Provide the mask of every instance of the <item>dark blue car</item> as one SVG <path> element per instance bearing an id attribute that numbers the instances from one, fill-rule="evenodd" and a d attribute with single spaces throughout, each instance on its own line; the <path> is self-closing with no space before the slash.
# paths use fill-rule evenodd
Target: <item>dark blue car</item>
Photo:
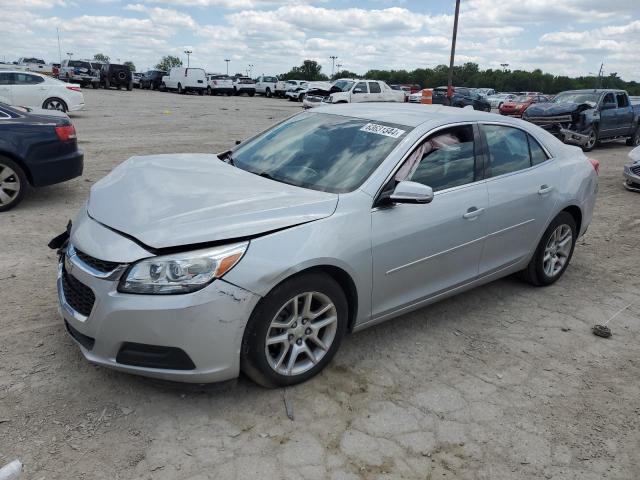
<path id="1" fill-rule="evenodd" d="M 28 186 L 39 187 L 59 183 L 80 176 L 83 170 L 83 153 L 78 148 L 75 128 L 66 115 L 45 111 L 19 109 L 0 103 L 0 212 L 8 210 L 16 206 L 22 199 Z"/>

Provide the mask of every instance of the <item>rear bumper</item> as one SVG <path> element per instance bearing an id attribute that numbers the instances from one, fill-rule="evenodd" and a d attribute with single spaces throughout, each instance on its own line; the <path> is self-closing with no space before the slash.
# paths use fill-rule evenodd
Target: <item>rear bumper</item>
<path id="1" fill-rule="evenodd" d="M 69 154 L 44 160 L 34 164 L 27 164 L 32 178 L 32 184 L 35 188 L 59 183 L 81 176 L 83 171 L 83 164 L 84 156 L 82 150 L 77 150 Z"/>
<path id="2" fill-rule="evenodd" d="M 221 87 L 223 88 L 217 87 L 211 87 L 211 89 L 212 93 L 217 94 L 224 94 L 233 93 L 233 91 L 234 91 L 232 87 Z"/>

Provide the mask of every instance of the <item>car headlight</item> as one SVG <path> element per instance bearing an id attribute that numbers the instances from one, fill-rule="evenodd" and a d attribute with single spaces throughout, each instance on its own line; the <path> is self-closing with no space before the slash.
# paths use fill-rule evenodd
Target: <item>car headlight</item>
<path id="1" fill-rule="evenodd" d="M 189 293 L 202 289 L 214 280 L 223 276 L 237 264 L 244 254 L 250 242 L 243 242 L 224 246 L 154 257 L 141 260 L 131 266 L 125 274 L 119 284 L 118 291 L 125 293 L 146 294 L 180 294 Z"/>
<path id="2" fill-rule="evenodd" d="M 333 103 L 334 98 L 332 97 L 334 96 L 330 95 L 327 100 L 328 103 Z"/>

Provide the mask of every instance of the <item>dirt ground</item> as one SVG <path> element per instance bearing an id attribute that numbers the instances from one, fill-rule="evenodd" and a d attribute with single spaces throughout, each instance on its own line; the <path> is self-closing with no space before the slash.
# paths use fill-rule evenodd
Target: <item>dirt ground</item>
<path id="1" fill-rule="evenodd" d="M 289 390 L 265 390 L 244 379 L 220 385 L 201 386 L 164 383 L 90 366 L 65 332 L 56 305 L 56 258 L 45 244 L 64 227 L 85 200 L 92 184 L 131 155 L 166 152 L 217 152 L 299 109 L 300 105 L 278 99 L 183 96 L 144 91 L 85 91 L 88 110 L 73 116 L 85 157 L 85 176 L 67 183 L 31 192 L 19 208 L 0 215 L 0 466 L 16 457 L 25 464 L 23 479 L 215 479 L 238 478 L 283 479 L 580 479 L 638 479 L 640 467 L 640 195 L 623 190 L 621 174 L 629 149 L 622 143 L 607 144 L 591 153 L 601 161 L 600 192 L 594 220 L 586 236 L 579 240 L 570 268 L 559 282 L 549 288 L 533 288 L 509 277 L 346 338 L 335 360 L 319 377 Z M 593 324 L 602 323 L 630 303 L 610 324 L 614 337 L 605 340 L 590 333 Z M 293 410 L 294 420 L 287 417 L 284 396 Z"/>

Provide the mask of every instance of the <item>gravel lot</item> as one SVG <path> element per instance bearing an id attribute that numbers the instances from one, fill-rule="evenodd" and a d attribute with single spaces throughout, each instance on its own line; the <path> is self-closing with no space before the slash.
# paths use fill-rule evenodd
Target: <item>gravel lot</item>
<path id="1" fill-rule="evenodd" d="M 629 149 L 622 142 L 605 145 L 591 154 L 601 161 L 601 187 L 594 219 L 587 235 L 579 241 L 571 266 L 561 280 L 547 289 L 532 288 L 510 277 L 346 338 L 334 362 L 316 379 L 289 390 L 265 390 L 244 379 L 220 385 L 200 386 L 162 383 L 88 365 L 65 332 L 56 308 L 55 254 L 45 247 L 82 205 L 93 183 L 131 155 L 167 152 L 217 152 L 299 110 L 300 105 L 278 99 L 182 96 L 157 92 L 85 90 L 88 111 L 73 115 L 85 157 L 84 178 L 31 192 L 20 207 L 0 216 L 0 466 L 16 457 L 25 463 L 24 479 L 173 479 L 280 478 L 535 479 L 636 479 L 640 473 L 640 301 L 640 195 L 623 190 L 621 174 Z M 614 336 L 607 340 L 592 335 L 590 328 L 632 303 L 610 323 Z M 293 421 L 286 414 L 284 397 L 294 411 Z"/>

